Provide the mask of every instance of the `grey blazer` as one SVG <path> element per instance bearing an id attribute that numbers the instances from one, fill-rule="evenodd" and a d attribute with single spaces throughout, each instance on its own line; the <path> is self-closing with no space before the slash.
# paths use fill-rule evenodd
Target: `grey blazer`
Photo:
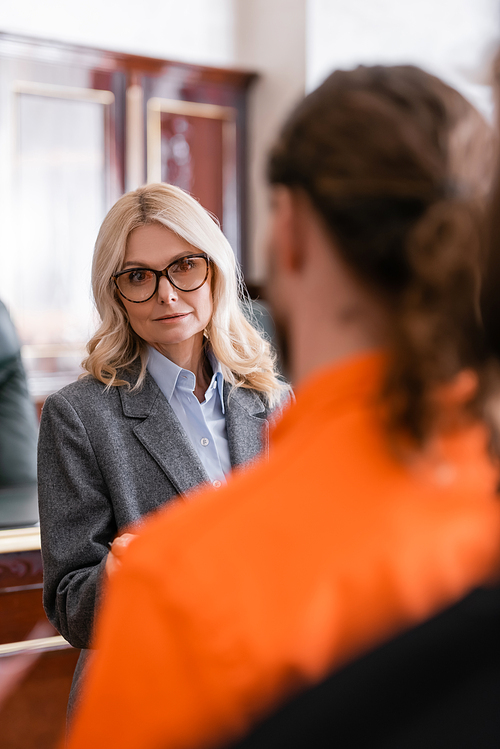
<path id="1" fill-rule="evenodd" d="M 92 635 L 93 621 L 110 540 L 120 531 L 178 495 L 185 496 L 196 486 L 209 480 L 205 470 L 171 407 L 154 380 L 148 372 L 143 388 L 135 393 L 123 387 L 114 387 L 106 391 L 104 385 L 90 376 L 69 385 L 47 399 L 42 413 L 38 454 L 39 503 L 44 573 L 44 606 L 49 619 L 60 633 L 76 648 L 88 648 Z M 227 433 L 232 466 L 253 460 L 262 449 L 267 450 L 269 409 L 255 391 L 239 388 L 233 389 L 225 382 L 224 391 Z M 134 383 L 138 374 L 136 370 L 122 377 Z"/>

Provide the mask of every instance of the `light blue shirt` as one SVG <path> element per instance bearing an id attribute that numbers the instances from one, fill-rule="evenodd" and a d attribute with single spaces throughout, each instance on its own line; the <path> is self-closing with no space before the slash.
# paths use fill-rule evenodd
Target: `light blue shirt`
<path id="1" fill-rule="evenodd" d="M 212 379 L 205 393 L 205 399 L 201 404 L 194 393 L 196 382 L 196 378 L 193 372 L 181 368 L 150 346 L 147 369 L 168 401 L 178 419 L 191 441 L 213 485 L 220 486 L 225 480 L 225 475 L 230 472 L 231 467 L 226 429 L 223 395 L 223 377 L 220 364 L 210 352 L 209 358 L 213 371 Z"/>

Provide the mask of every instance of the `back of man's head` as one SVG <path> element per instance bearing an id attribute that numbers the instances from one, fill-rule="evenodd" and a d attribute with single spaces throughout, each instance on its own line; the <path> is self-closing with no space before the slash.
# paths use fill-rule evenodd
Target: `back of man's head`
<path id="1" fill-rule="evenodd" d="M 288 120 L 270 156 L 268 174 L 275 193 L 284 190 L 291 198 L 298 216 L 306 204 L 330 244 L 331 252 L 372 302 L 371 315 L 377 307 L 385 321 L 384 342 L 392 356 L 384 394 L 388 404 L 389 428 L 409 434 L 418 445 L 423 443 L 443 417 L 436 405 L 437 388 L 452 381 L 467 367 L 477 373 L 479 382 L 487 359 L 477 314 L 477 303 L 482 236 L 477 208 L 491 182 L 493 141 L 490 128 L 476 110 L 460 94 L 433 76 L 413 66 L 377 67 L 335 72 L 300 104 Z M 476 415 L 488 393 L 480 385 L 475 398 L 469 398 L 463 409 Z M 293 319 L 292 302 L 283 317 Z M 293 331 L 289 331 L 288 340 L 293 348 Z M 347 275 L 339 288 L 345 288 Z M 365 314 L 365 329 L 370 315 Z M 330 302 L 324 294 L 325 307 Z"/>

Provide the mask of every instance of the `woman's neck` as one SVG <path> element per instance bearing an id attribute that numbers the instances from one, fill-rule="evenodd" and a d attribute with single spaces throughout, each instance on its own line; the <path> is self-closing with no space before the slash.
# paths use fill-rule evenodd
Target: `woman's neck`
<path id="1" fill-rule="evenodd" d="M 202 332 L 199 336 L 195 336 L 188 341 L 184 341 L 178 344 L 165 345 L 159 344 L 151 344 L 157 350 L 180 368 L 193 372 L 196 378 L 195 394 L 199 401 L 203 402 L 206 391 L 210 383 L 211 375 L 211 368 L 206 355 L 205 348 L 203 344 L 203 336 Z"/>

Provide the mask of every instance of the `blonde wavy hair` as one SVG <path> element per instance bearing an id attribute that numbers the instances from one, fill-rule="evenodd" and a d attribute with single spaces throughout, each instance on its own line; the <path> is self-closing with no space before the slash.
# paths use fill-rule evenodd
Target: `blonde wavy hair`
<path id="1" fill-rule="evenodd" d="M 112 280 L 112 275 L 122 269 L 128 238 L 132 231 L 138 227 L 154 223 L 161 224 L 210 258 L 212 267 L 212 280 L 213 314 L 205 332 L 211 349 L 221 365 L 224 379 L 234 386 L 253 389 L 264 395 L 271 408 L 279 402 L 281 393 L 288 387 L 279 379 L 276 369 L 275 355 L 269 344 L 244 313 L 245 306 L 250 309 L 240 270 L 231 247 L 214 219 L 195 199 L 178 187 L 161 183 L 144 186 L 121 197 L 107 214 L 100 229 L 95 246 L 92 269 L 92 289 L 101 324 L 87 346 L 88 355 L 81 364 L 87 373 L 108 386 L 129 386 L 128 382 L 120 378 L 119 370 L 130 368 L 136 361 L 140 361 L 140 372 L 133 389 L 140 389 L 146 375 L 147 355 L 147 343 L 137 335 L 130 325 L 124 308 Z"/>

